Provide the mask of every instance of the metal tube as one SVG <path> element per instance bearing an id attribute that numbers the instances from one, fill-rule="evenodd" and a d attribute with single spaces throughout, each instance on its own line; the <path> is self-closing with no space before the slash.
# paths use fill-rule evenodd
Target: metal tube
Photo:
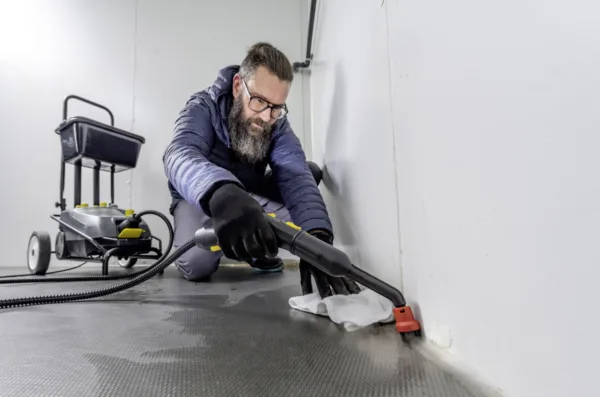
<path id="1" fill-rule="evenodd" d="M 314 26 L 317 0 L 312 0 L 311 2 L 309 22 L 308 37 L 307 41 L 306 58 L 308 60 L 312 59 L 312 43 Z"/>
<path id="2" fill-rule="evenodd" d="M 62 212 L 63 211 L 64 211 L 66 207 L 65 198 L 64 200 L 65 178 L 65 163 L 62 154 L 61 155 L 61 161 L 60 182 L 60 193 L 59 200 L 56 204 L 56 207 L 60 208 Z"/>
<path id="3" fill-rule="evenodd" d="M 71 99 L 76 99 L 83 102 L 96 107 L 102 109 L 108 113 L 110 118 L 111 126 L 114 126 L 114 116 L 112 112 L 106 107 L 102 105 L 81 97 L 76 95 L 68 95 L 63 102 L 63 121 L 67 119 L 68 113 L 68 101 Z"/>
<path id="4" fill-rule="evenodd" d="M 301 62 L 294 62 L 293 65 L 294 72 L 296 72 L 302 68 L 309 68 L 313 54 L 312 53 L 312 44 L 314 27 L 316 10 L 317 6 L 317 0 L 312 0 L 311 2 L 309 20 L 308 34 L 306 48 L 306 53 L 305 60 Z"/>
<path id="5" fill-rule="evenodd" d="M 348 277 L 370 289 L 389 299 L 396 308 L 406 306 L 406 302 L 402 294 L 399 290 L 383 281 L 357 267 L 352 264 Z"/>
<path id="6" fill-rule="evenodd" d="M 102 263 L 102 267 L 101 274 L 104 276 L 108 275 L 108 265 L 111 257 L 117 252 L 122 249 L 119 247 L 114 247 L 104 254 Z"/>
<path id="7" fill-rule="evenodd" d="M 94 167 L 93 172 L 93 205 L 94 205 L 98 206 L 100 202 L 100 167 L 98 164 Z"/>
<path id="8" fill-rule="evenodd" d="M 268 215 L 264 214 L 265 219 L 270 225 L 277 239 L 279 247 L 285 249 L 309 263 L 316 268 L 333 277 L 341 277 L 345 276 L 389 299 L 395 307 L 402 307 L 406 306 L 405 298 L 398 289 L 361 269 L 352 264 L 350 259 L 344 252 L 308 233 L 297 229 L 288 224 Z M 202 228 L 195 231 L 194 242 L 199 248 L 216 251 L 220 249 L 214 229 L 210 228 Z"/>
<path id="9" fill-rule="evenodd" d="M 111 167 L 110 182 L 110 204 L 114 204 L 115 203 L 114 194 L 114 181 L 115 171 L 115 167 L 114 163 Z"/>
<path id="10" fill-rule="evenodd" d="M 82 179 L 81 173 L 82 169 L 81 161 L 77 161 L 77 162 L 74 167 L 74 207 L 81 204 L 81 200 L 82 186 L 81 187 Z"/>

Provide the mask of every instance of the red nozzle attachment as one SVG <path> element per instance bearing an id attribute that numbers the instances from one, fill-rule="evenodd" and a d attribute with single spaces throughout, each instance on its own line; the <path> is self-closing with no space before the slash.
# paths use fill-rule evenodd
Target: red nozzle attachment
<path id="1" fill-rule="evenodd" d="M 415 320 L 411 308 L 408 306 L 403 306 L 405 307 L 393 308 L 393 312 L 396 322 L 396 331 L 400 333 L 405 333 L 410 332 L 417 331 L 421 329 L 419 322 Z"/>

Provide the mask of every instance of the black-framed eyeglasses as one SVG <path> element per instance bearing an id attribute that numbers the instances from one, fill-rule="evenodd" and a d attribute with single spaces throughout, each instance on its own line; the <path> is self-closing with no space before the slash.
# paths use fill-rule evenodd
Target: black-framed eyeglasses
<path id="1" fill-rule="evenodd" d="M 261 114 L 266 108 L 271 108 L 270 115 L 272 119 L 281 119 L 289 113 L 286 105 L 276 105 L 269 102 L 263 98 L 256 96 L 252 96 L 249 91 L 245 82 L 244 79 L 241 79 L 247 96 L 249 97 L 249 108 L 254 111 Z"/>

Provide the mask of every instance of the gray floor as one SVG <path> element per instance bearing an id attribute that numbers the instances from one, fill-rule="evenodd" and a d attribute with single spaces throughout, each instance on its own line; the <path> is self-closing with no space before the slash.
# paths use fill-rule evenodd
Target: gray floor
<path id="1" fill-rule="evenodd" d="M 124 292 L 93 301 L 37 306 L 0 311 L 0 395 L 5 396 L 258 396 L 395 396 L 466 397 L 478 395 L 468 390 L 466 385 L 403 343 L 391 326 L 378 326 L 350 333 L 326 319 L 291 310 L 287 299 L 300 293 L 297 271 L 288 268 L 281 274 L 256 275 L 247 267 L 221 267 L 211 283 L 192 283 L 182 280 L 171 266 L 164 274 Z M 0 285 L 2 298 L 82 291 L 118 282 L 100 283 Z M 89 273 L 97 274 L 97 265 L 93 265 L 61 275 Z M 23 273 L 23 268 L 0 268 L 2 274 Z"/>

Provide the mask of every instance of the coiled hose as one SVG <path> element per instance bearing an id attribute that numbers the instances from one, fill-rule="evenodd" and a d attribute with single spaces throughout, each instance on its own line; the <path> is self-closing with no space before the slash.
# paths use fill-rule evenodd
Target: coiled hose
<path id="1" fill-rule="evenodd" d="M 66 276 L 56 277 L 34 276 L 0 279 L 0 284 L 40 283 L 76 282 L 91 281 L 114 280 L 132 278 L 150 271 L 166 258 L 172 248 L 174 240 L 174 231 L 170 221 L 165 215 L 157 211 L 151 210 L 146 210 L 134 215 L 139 218 L 146 215 L 154 215 L 162 219 L 168 228 L 169 236 L 169 242 L 166 249 L 158 260 L 153 265 L 141 270 L 134 272 L 120 273 L 109 275 Z"/>
<path id="2" fill-rule="evenodd" d="M 59 294 L 33 297 L 17 298 L 0 300 L 0 308 L 6 308 L 48 304 L 70 302 L 96 298 L 120 292 L 135 286 L 151 278 L 166 268 L 187 251 L 195 246 L 195 239 L 191 238 L 171 255 L 156 263 L 150 268 L 146 269 L 133 279 L 114 286 L 90 291 L 64 294 Z"/>

